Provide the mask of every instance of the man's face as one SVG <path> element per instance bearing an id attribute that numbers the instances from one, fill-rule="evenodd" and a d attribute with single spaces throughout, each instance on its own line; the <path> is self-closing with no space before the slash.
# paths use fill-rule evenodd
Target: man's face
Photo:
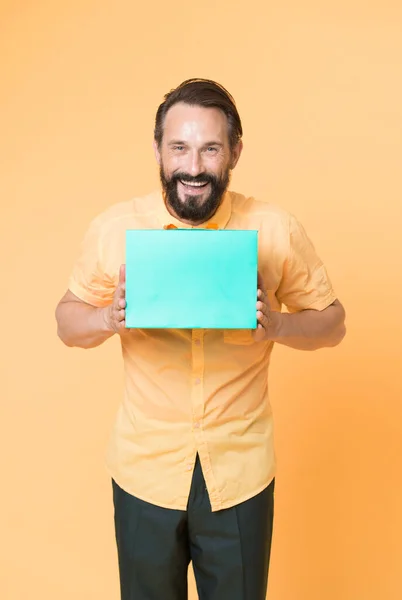
<path id="1" fill-rule="evenodd" d="M 213 216 L 220 204 L 224 193 L 228 187 L 231 170 L 236 164 L 241 152 L 241 142 L 232 151 L 229 144 L 227 117 L 223 112 L 215 108 L 207 108 L 179 103 L 169 109 L 165 119 L 163 137 L 160 149 L 154 144 L 155 152 L 160 168 L 160 178 L 166 197 L 167 205 L 180 220 L 195 224 L 203 223 Z"/>

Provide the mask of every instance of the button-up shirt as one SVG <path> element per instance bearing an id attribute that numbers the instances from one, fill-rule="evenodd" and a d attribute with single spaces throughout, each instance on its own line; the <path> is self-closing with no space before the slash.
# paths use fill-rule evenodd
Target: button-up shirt
<path id="1" fill-rule="evenodd" d="M 186 510 L 193 470 L 198 453 L 213 511 L 228 508 L 252 497 L 264 489 L 274 478 L 276 471 L 272 413 L 269 396 L 268 369 L 273 345 L 271 341 L 254 342 L 251 330 L 185 329 L 133 329 L 121 338 L 125 377 L 125 388 L 112 430 L 106 454 L 106 468 L 118 485 L 138 498 L 162 507 Z M 199 227 L 258 230 L 258 264 L 272 310 L 280 311 L 284 306 L 290 313 L 307 309 L 323 310 L 335 301 L 336 296 L 325 268 L 303 227 L 293 215 L 275 205 L 228 191 L 213 218 Z M 181 228 L 191 228 L 168 213 L 161 191 L 112 206 L 94 218 L 85 234 L 80 253 L 70 277 L 69 288 L 80 299 L 96 307 L 103 307 L 111 303 L 118 281 L 119 266 L 125 262 L 125 233 L 127 229 L 160 229 L 171 225 Z"/>

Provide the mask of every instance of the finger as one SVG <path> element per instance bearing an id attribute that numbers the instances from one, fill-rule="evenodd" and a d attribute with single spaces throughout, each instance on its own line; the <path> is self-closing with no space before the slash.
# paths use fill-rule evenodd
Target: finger
<path id="1" fill-rule="evenodd" d="M 260 325 L 265 329 L 267 329 L 269 325 L 269 320 L 267 316 L 261 311 L 258 311 L 257 314 L 257 319 Z"/>
<path id="2" fill-rule="evenodd" d="M 124 334 L 126 330 L 125 325 L 125 320 L 118 322 L 116 330 L 120 335 Z"/>
<path id="3" fill-rule="evenodd" d="M 125 309 L 126 307 L 126 301 L 124 297 L 120 297 L 118 300 L 117 305 L 119 309 Z"/>
<path id="4" fill-rule="evenodd" d="M 125 284 L 126 278 L 126 266 L 127 265 L 123 264 L 120 266 L 119 273 L 119 284 Z"/>
<path id="5" fill-rule="evenodd" d="M 268 307 L 267 304 L 260 300 L 258 302 L 257 300 L 256 306 L 257 310 L 258 310 L 264 313 L 265 315 L 268 311 Z"/>
<path id="6" fill-rule="evenodd" d="M 267 314 L 269 313 L 271 309 L 271 305 L 269 301 L 269 298 L 267 294 L 263 292 L 261 292 L 257 294 L 258 301 L 257 299 L 257 302 L 258 308 L 262 310 Z M 260 305 L 262 304 L 258 304 L 259 302 L 263 304 L 263 306 Z"/>
<path id="7" fill-rule="evenodd" d="M 258 342 L 263 341 L 265 338 L 266 333 L 264 329 L 261 324 L 258 324 L 257 327 L 254 332 L 253 336 L 255 341 Z"/>
<path id="8" fill-rule="evenodd" d="M 116 305 L 119 305 L 120 300 L 124 300 L 125 298 L 126 291 L 125 287 L 125 283 L 123 282 L 124 283 L 119 283 L 115 291 L 115 296 Z"/>
<path id="9" fill-rule="evenodd" d="M 119 326 L 122 321 L 125 320 L 125 310 L 123 309 L 118 309 L 116 306 L 114 309 L 112 318 L 116 326 Z"/>

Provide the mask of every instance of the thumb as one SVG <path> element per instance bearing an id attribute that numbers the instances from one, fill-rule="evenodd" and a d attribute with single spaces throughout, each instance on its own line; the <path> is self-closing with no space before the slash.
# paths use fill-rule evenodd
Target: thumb
<path id="1" fill-rule="evenodd" d="M 125 284 L 126 278 L 126 266 L 127 265 L 123 264 L 120 266 L 119 273 L 119 285 L 124 284 Z"/>

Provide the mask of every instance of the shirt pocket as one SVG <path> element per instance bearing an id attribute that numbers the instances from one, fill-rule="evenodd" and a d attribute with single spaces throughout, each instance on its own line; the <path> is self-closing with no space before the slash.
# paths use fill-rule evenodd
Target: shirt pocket
<path id="1" fill-rule="evenodd" d="M 254 343 L 253 335 L 251 329 L 246 329 L 236 330 L 226 329 L 223 331 L 224 343 L 228 344 L 241 345 L 250 345 Z"/>

